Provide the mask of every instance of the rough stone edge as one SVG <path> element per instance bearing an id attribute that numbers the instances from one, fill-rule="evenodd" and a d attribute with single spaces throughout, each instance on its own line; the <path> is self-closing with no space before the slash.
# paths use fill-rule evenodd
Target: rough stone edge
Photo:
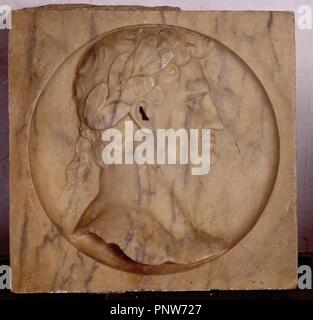
<path id="1" fill-rule="evenodd" d="M 148 7 L 150 6 L 132 5 L 100 5 L 78 4 L 52 4 L 48 5 L 34 7 L 30 7 L 14 10 L 16 12 L 24 11 L 43 10 L 50 10 L 55 11 L 53 10 L 74 11 L 86 11 L 92 9 L 92 10 L 113 11 L 141 11 L 139 10 L 148 11 L 181 11 L 181 7 L 163 6 L 154 6 Z"/>
<path id="2" fill-rule="evenodd" d="M 39 6 L 20 8 L 22 9 L 12 10 L 15 12 L 27 11 L 42 10 L 47 10 L 56 11 L 60 10 L 65 11 L 86 11 L 90 10 L 113 11 L 171 11 L 194 12 L 232 12 L 241 13 L 245 12 L 254 13 L 265 13 L 270 12 L 296 16 L 295 15 L 294 11 L 288 10 L 232 10 L 216 10 L 218 9 L 210 10 L 189 9 L 187 10 L 181 9 L 180 7 L 166 6 L 154 6 L 132 5 L 104 5 L 86 4 L 82 4 L 79 3 L 75 4 L 51 4 Z"/>

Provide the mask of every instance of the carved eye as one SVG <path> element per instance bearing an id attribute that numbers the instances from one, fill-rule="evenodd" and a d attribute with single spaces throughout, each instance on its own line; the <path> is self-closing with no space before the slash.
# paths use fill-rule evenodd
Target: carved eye
<path id="1" fill-rule="evenodd" d="M 194 110 L 195 110 L 201 107 L 201 105 L 203 101 L 204 95 L 200 95 L 198 96 L 194 96 L 188 99 L 187 102 L 188 107 Z"/>

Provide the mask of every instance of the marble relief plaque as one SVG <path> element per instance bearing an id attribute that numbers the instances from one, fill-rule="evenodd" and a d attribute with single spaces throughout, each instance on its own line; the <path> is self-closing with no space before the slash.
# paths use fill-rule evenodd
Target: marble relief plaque
<path id="1" fill-rule="evenodd" d="M 13 28 L 10 35 L 11 257 L 13 272 L 13 289 L 18 292 L 49 292 L 58 291 L 105 292 L 110 291 L 293 288 L 296 282 L 297 251 L 295 209 L 295 137 L 294 26 L 292 13 L 266 12 L 188 12 L 167 8 L 154 9 L 121 7 L 52 6 L 18 11 L 13 14 Z"/>

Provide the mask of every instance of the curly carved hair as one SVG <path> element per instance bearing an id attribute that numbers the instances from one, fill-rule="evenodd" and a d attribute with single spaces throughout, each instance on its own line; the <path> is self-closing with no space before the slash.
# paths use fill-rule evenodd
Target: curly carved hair
<path id="1" fill-rule="evenodd" d="M 148 95 L 152 97 L 161 95 L 160 76 L 165 83 L 170 81 L 178 72 L 178 67 L 188 63 L 192 57 L 201 58 L 209 51 L 211 42 L 205 38 L 198 41 L 187 32 L 179 29 L 164 27 L 145 27 L 128 30 L 121 30 L 105 37 L 92 46 L 85 54 L 78 65 L 74 85 L 74 95 L 77 105 L 77 110 L 80 124 L 94 130 L 103 130 L 113 126 L 126 115 L 137 101 Z M 153 93 L 156 89 L 158 94 Z"/>

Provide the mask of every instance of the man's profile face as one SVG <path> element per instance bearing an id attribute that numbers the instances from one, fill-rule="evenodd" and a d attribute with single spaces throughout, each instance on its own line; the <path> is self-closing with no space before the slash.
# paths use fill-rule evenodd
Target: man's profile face
<path id="1" fill-rule="evenodd" d="M 192 58 L 187 64 L 179 67 L 178 70 L 178 75 L 176 79 L 168 85 L 164 84 L 162 87 L 165 92 L 166 99 L 162 105 L 154 109 L 155 125 L 156 128 L 174 128 L 172 129 L 184 128 L 189 129 L 194 128 L 196 129 L 209 128 L 213 130 L 219 130 L 223 128 L 223 125 L 218 115 L 216 107 L 212 101 L 211 98 L 207 81 L 204 77 L 199 59 Z"/>
<path id="2" fill-rule="evenodd" d="M 134 76 L 132 84 L 142 79 L 142 86 L 123 86 L 118 103 L 125 103 L 129 109 L 117 122 L 101 131 L 97 140 L 93 142 L 95 153 L 99 158 L 106 146 L 112 142 L 103 138 L 107 130 L 117 129 L 122 136 L 123 144 L 119 147 L 123 156 L 122 164 L 107 164 L 103 157 L 100 167 L 99 193 L 86 210 L 79 224 L 82 229 L 95 234 L 106 242 L 117 244 L 129 257 L 138 262 L 156 264 L 164 262 L 169 257 L 179 255 L 178 261 L 183 261 L 187 251 L 177 247 L 182 239 L 190 239 L 185 243 L 200 245 L 199 255 L 205 254 L 212 247 L 194 231 L 201 229 L 194 211 L 197 203 L 203 201 L 199 197 L 199 191 L 205 179 L 210 179 L 209 172 L 201 176 L 191 174 L 193 168 L 210 170 L 210 162 L 204 168 L 202 163 L 194 164 L 191 160 L 191 129 L 197 131 L 198 135 L 196 157 L 207 154 L 211 157 L 211 164 L 216 161 L 215 146 L 215 133 L 223 127 L 215 106 L 211 98 L 208 83 L 203 73 L 200 59 L 191 54 L 183 59 L 175 62 L 175 58 L 155 74 L 144 73 Z M 170 139 L 165 137 L 165 163 L 158 163 L 158 134 L 160 129 L 169 129 L 176 134 L 180 128 L 187 134 L 188 146 L 182 152 L 187 153 L 187 163 L 181 163 L 180 159 L 181 155 L 182 141 L 178 135 L 176 139 L 176 163 L 169 163 L 169 144 Z M 126 141 L 132 135 L 134 155 L 138 146 L 150 139 L 143 137 L 142 141 L 136 141 L 134 136 L 137 129 L 144 135 L 153 135 L 154 163 L 125 163 Z M 210 150 L 202 145 L 204 130 L 210 139 Z M 137 257 L 138 249 L 141 253 L 144 242 L 146 257 Z M 125 128 L 131 120 L 133 124 L 133 132 L 129 133 Z M 151 85 L 151 89 L 143 96 L 138 93 Z M 155 257 L 155 249 L 163 252 L 160 257 Z M 139 96 L 135 100 L 129 99 L 128 105 L 126 97 Z M 146 44 L 150 45 L 155 41 L 151 38 Z M 127 240 L 130 233 L 132 240 Z M 94 107 L 93 103 L 86 106 Z M 99 103 L 100 113 L 102 103 Z M 107 124 L 104 120 L 103 127 Z M 98 98 L 102 95 L 94 95 Z M 196 253 L 192 259 L 196 259 Z M 218 241 L 217 246 L 221 245 Z"/>
<path id="3" fill-rule="evenodd" d="M 218 155 L 215 149 L 216 137 L 217 132 L 224 127 L 219 117 L 217 109 L 212 100 L 210 95 L 208 83 L 203 73 L 201 64 L 199 59 L 193 58 L 186 64 L 177 68 L 176 69 L 177 76 L 173 79 L 169 80 L 169 84 L 162 82 L 162 74 L 160 77 L 159 82 L 165 94 L 165 101 L 160 105 L 156 106 L 152 106 L 148 109 L 150 117 L 148 121 L 142 123 L 143 127 L 146 124 L 149 128 L 158 129 L 167 129 L 171 128 L 177 130 L 184 127 L 189 133 L 189 129 L 199 129 L 199 153 L 201 153 L 201 129 L 211 129 L 211 148 L 210 152 L 211 158 L 212 165 L 218 160 Z M 168 179 L 173 181 L 185 174 L 191 175 L 191 165 L 188 169 L 185 165 L 166 165 L 161 167 L 167 172 L 163 175 Z M 179 163 L 179 140 L 178 138 L 176 156 L 177 154 L 177 163 Z"/>
<path id="4" fill-rule="evenodd" d="M 201 153 L 201 129 L 211 129 L 211 162 L 215 163 L 217 156 L 215 150 L 215 133 L 223 127 L 215 106 L 211 99 L 208 84 L 203 74 L 199 59 L 191 59 L 188 63 L 180 67 L 170 66 L 175 69 L 176 74 L 166 78 L 166 70 L 159 77 L 158 84 L 162 89 L 164 97 L 162 104 L 154 105 L 147 99 L 146 108 L 148 119 L 140 119 L 141 128 L 150 128 L 154 134 L 156 146 L 157 129 L 172 129 L 176 130 L 182 128 L 199 130 L 199 153 Z M 179 163 L 179 139 L 177 139 L 177 161 L 175 165 L 170 164 L 158 165 L 156 158 L 154 164 L 134 165 L 109 165 L 103 164 L 104 172 L 101 181 L 102 189 L 105 194 L 105 198 L 118 203 L 122 200 L 124 204 L 128 203 L 130 207 L 150 205 L 156 200 L 156 207 L 159 198 L 155 195 L 159 192 L 163 195 L 170 194 L 178 199 L 183 207 L 186 192 L 186 188 L 181 187 L 185 185 L 186 175 L 194 181 L 200 180 L 191 176 L 191 164 L 184 165 Z M 129 114 L 115 126 L 125 136 L 124 127 L 126 121 L 131 121 Z M 130 190 L 128 186 L 137 184 L 140 176 L 140 187 Z M 134 130 L 140 129 L 134 122 Z M 141 143 L 134 142 L 134 147 Z M 204 177 L 209 180 L 209 173 Z M 125 151 L 125 145 L 123 145 L 123 154 Z M 185 211 L 189 208 L 180 208 Z M 123 179 L 123 184 L 119 183 Z M 189 200 L 191 203 L 192 196 Z"/>
<path id="5" fill-rule="evenodd" d="M 158 237 L 164 233 L 161 237 L 170 235 L 178 239 L 192 234 L 197 227 L 194 223 L 193 211 L 198 200 L 197 191 L 202 182 L 199 176 L 191 176 L 191 163 L 183 165 L 179 163 L 179 151 L 180 143 L 177 142 L 176 154 L 178 158 L 176 164 L 141 164 L 103 165 L 100 181 L 100 190 L 98 196 L 89 209 L 83 220 L 82 224 L 87 226 L 90 222 L 105 241 L 112 241 L 123 248 L 126 234 L 131 226 L 138 225 L 138 231 L 135 230 L 131 246 L 127 246 L 126 254 L 133 258 L 138 247 L 145 237 L 143 230 L 139 225 L 154 226 L 149 232 L 151 237 Z M 176 69 L 176 76 L 171 78 L 164 76 L 170 83 L 162 82 L 162 74 L 159 78 L 158 85 L 162 87 L 164 98 L 163 104 L 152 105 L 147 98 L 144 105 L 149 119 L 140 119 L 138 115 L 141 128 L 149 128 L 157 138 L 156 129 L 187 129 L 198 129 L 201 136 L 201 129 L 212 129 L 211 134 L 214 138 L 215 131 L 223 127 L 210 96 L 208 84 L 204 76 L 198 59 L 191 59 L 187 64 Z M 126 122 L 132 118 L 128 115 L 114 127 L 124 134 L 123 130 Z M 163 261 L 147 258 L 146 262 L 156 263 Z M 147 251 L 153 253 L 153 248 L 148 246 Z M 118 228 L 119 234 L 110 232 Z M 134 122 L 134 130 L 140 129 Z M 203 179 L 210 179 L 208 173 Z M 167 240 L 164 245 L 171 242 L 173 240 Z M 174 230 L 172 222 L 175 218 Z M 112 229 L 107 226 L 117 226 Z M 163 240 L 159 238 L 156 243 Z M 211 154 L 215 151 L 211 149 Z M 214 149 L 214 141 L 212 143 Z"/>

